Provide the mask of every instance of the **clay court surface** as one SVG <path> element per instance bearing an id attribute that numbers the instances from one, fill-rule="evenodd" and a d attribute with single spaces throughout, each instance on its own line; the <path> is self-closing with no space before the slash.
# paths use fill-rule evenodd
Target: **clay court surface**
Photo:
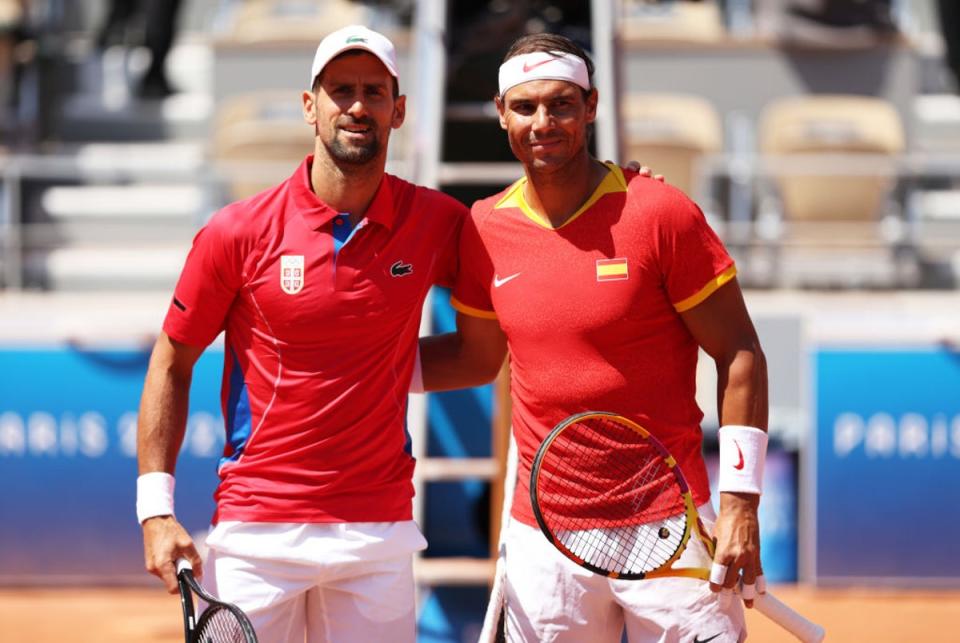
<path id="1" fill-rule="evenodd" d="M 0 589 L 0 643 L 176 643 L 182 641 L 179 599 L 158 589 L 6 589 Z M 957 618 L 960 613 L 960 591 L 940 592 L 929 591 L 917 592 L 877 590 L 817 590 L 782 586 L 775 588 L 777 595 L 824 625 L 828 632 L 827 641 L 861 643 L 958 641 Z M 758 643 L 788 643 L 793 640 L 755 614 L 750 614 L 751 641 Z"/>

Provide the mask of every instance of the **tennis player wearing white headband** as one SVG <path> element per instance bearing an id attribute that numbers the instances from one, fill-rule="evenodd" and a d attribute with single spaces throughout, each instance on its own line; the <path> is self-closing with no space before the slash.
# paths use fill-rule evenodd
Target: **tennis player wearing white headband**
<path id="1" fill-rule="evenodd" d="M 507 641 L 618 643 L 625 627 L 631 643 L 693 642 L 736 643 L 746 637 L 742 604 L 719 590 L 743 581 L 745 598 L 755 595 L 760 570 L 757 511 L 766 440 L 766 364 L 738 285 L 734 263 L 696 205 L 676 189 L 588 155 L 588 131 L 596 117 L 597 91 L 591 86 L 592 64 L 583 49 L 561 36 L 539 34 L 522 38 L 512 47 L 500 69 L 497 108 L 513 152 L 523 164 L 526 175 L 503 192 L 475 204 L 460 236 L 460 270 L 451 301 L 459 313 L 457 333 L 421 341 L 422 377 L 428 391 L 475 384 L 496 374 L 509 343 L 512 375 L 512 425 L 519 452 L 519 473 L 506 540 Z M 718 540 L 714 584 L 683 578 L 630 581 L 609 580 L 576 566 L 546 542 L 534 520 L 527 487 L 536 448 L 556 422 L 583 410 L 606 410 L 632 417 L 657 436 L 680 463 L 705 521 Z M 720 517 L 711 509 L 706 469 L 701 453 L 701 413 L 694 398 L 698 348 L 712 356 L 718 368 L 718 409 L 721 422 Z M 708 567 L 708 553 L 694 538 L 676 567 Z"/>

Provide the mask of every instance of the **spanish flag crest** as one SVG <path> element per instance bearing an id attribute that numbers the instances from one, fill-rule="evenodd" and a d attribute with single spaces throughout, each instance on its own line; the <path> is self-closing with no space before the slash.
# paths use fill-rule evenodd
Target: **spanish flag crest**
<path id="1" fill-rule="evenodd" d="M 629 277 L 627 258 L 613 258 L 611 259 L 600 259 L 596 260 L 596 277 L 598 282 L 623 280 L 627 280 Z"/>

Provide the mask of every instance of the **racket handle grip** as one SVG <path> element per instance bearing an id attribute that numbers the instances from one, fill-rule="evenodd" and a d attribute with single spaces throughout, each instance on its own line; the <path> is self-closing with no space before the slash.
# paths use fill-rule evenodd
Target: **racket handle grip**
<path id="1" fill-rule="evenodd" d="M 505 587 L 505 561 L 501 555 L 496 562 L 495 580 L 491 589 L 490 601 L 487 608 L 479 637 L 478 643 L 496 643 L 499 624 L 503 608 Z"/>
<path id="2" fill-rule="evenodd" d="M 754 607 L 766 616 L 778 624 L 797 638 L 805 643 L 819 643 L 825 637 L 825 631 L 822 626 L 809 620 L 779 600 L 770 592 L 758 594 L 754 600 Z"/>
<path id="3" fill-rule="evenodd" d="M 192 565 L 187 558 L 182 557 L 177 559 L 175 564 L 176 570 L 176 574 L 179 575 L 181 571 L 186 570 L 192 570 Z"/>

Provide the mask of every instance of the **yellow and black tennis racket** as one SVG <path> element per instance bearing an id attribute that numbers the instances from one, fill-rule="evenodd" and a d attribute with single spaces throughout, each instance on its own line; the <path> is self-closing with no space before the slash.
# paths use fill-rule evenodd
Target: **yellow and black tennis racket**
<path id="1" fill-rule="evenodd" d="M 556 426 L 541 443 L 532 466 L 530 490 L 534 514 L 543 533 L 558 550 L 581 567 L 610 578 L 635 580 L 674 576 L 709 580 L 710 568 L 678 568 L 674 566 L 693 537 L 701 541 L 712 559 L 715 543 L 704 528 L 683 473 L 663 444 L 637 423 L 611 412 L 588 412 L 571 416 Z M 802 641 L 820 642 L 825 631 L 768 593 L 758 594 L 753 606 Z"/>

